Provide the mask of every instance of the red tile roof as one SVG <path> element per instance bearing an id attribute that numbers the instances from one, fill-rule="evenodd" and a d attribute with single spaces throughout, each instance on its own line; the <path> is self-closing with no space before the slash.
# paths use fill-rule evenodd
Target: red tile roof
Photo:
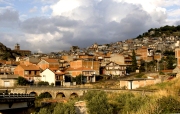
<path id="1" fill-rule="evenodd" d="M 42 59 L 49 63 L 59 63 L 58 60 L 59 59 Z"/>
<path id="2" fill-rule="evenodd" d="M 59 70 L 59 68 L 48 68 L 52 71 Z"/>
<path id="3" fill-rule="evenodd" d="M 18 65 L 21 67 L 25 70 L 40 70 L 39 66 L 35 65 Z"/>
<path id="4" fill-rule="evenodd" d="M 4 60 L 0 60 L 0 63 L 5 64 L 6 64 L 6 61 Z"/>
<path id="5" fill-rule="evenodd" d="M 64 74 L 68 74 L 68 72 L 56 71 L 55 74 L 63 75 Z"/>

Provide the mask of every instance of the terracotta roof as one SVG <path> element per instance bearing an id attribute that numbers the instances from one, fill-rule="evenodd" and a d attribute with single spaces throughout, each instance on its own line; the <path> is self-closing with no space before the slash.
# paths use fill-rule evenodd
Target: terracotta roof
<path id="1" fill-rule="evenodd" d="M 49 63 L 59 63 L 58 60 L 59 59 L 42 59 Z"/>
<path id="2" fill-rule="evenodd" d="M 65 74 L 68 74 L 68 72 L 56 71 L 55 74 L 61 74 L 59 75 L 63 74 L 61 75 Z"/>
<path id="3" fill-rule="evenodd" d="M 36 65 L 18 65 L 21 67 L 25 70 L 40 70 L 40 68 Z"/>
<path id="4" fill-rule="evenodd" d="M 58 68 L 49 68 L 51 71 L 58 70 L 60 69 Z"/>
<path id="5" fill-rule="evenodd" d="M 0 63 L 5 64 L 6 64 L 6 61 L 4 60 L 0 60 Z"/>

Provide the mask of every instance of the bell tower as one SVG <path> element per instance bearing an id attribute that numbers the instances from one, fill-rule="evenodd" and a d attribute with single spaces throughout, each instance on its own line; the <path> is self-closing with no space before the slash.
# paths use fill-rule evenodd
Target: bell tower
<path id="1" fill-rule="evenodd" d="M 18 43 L 15 45 L 15 49 L 13 50 L 20 50 L 20 45 Z"/>

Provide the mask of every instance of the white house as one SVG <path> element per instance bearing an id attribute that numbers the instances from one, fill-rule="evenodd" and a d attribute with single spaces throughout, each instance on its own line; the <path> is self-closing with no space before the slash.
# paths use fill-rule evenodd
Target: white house
<path id="1" fill-rule="evenodd" d="M 49 69 L 45 69 L 41 74 L 40 72 L 41 80 L 42 81 L 49 82 L 50 86 L 52 83 L 55 85 L 55 81 L 56 81 L 55 77 L 55 73 Z"/>

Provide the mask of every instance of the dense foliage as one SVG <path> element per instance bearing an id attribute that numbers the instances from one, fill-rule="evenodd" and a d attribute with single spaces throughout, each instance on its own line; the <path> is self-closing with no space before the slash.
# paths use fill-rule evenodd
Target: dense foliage
<path id="1" fill-rule="evenodd" d="M 172 113 L 176 113 L 180 112 L 180 102 L 178 98 L 174 96 L 176 96 L 176 94 L 170 95 L 166 94 L 162 95 L 159 94 L 155 95 L 146 95 L 145 93 L 139 94 L 134 94 L 130 92 L 116 93 L 107 93 L 103 91 L 98 91 L 92 90 L 94 91 L 89 91 L 81 98 L 78 99 L 80 100 L 84 100 L 86 103 L 87 110 L 89 114 L 157 114 Z M 58 103 L 47 105 L 46 105 L 42 107 L 33 114 L 75 114 L 76 110 L 74 105 L 77 100 L 76 98 L 65 103 Z M 163 88 L 165 87 L 164 85 Z"/>
<path id="2" fill-rule="evenodd" d="M 67 103 L 59 103 L 54 107 L 54 111 L 53 114 L 75 114 L 75 110 L 74 103 L 76 102 L 73 101 L 71 101 Z"/>
<path id="3" fill-rule="evenodd" d="M 30 84 L 29 83 L 27 79 L 20 76 L 19 76 L 17 80 L 17 84 L 23 86 Z"/>
<path id="4" fill-rule="evenodd" d="M 38 82 L 38 85 L 41 86 L 45 86 L 49 85 L 49 82 L 45 81 L 42 81 Z"/>
<path id="5" fill-rule="evenodd" d="M 112 109 L 113 109 L 108 102 L 107 95 L 104 91 L 88 91 L 85 95 L 84 97 L 87 103 L 87 106 L 89 114 L 112 114 Z"/>
<path id="6" fill-rule="evenodd" d="M 47 98 L 52 98 L 51 94 L 47 92 L 43 93 L 41 93 L 38 97 L 38 99 Z"/>
<path id="7" fill-rule="evenodd" d="M 128 92 L 122 93 L 116 94 L 118 93 L 108 94 L 103 91 L 88 91 L 84 96 L 82 100 L 86 101 L 86 105 L 88 113 L 91 114 L 140 114 L 158 114 L 171 113 L 175 113 L 180 112 L 180 101 L 176 98 L 173 96 L 167 95 L 169 96 L 148 96 L 144 94 L 135 94 Z M 38 110 L 36 110 L 35 114 L 75 114 L 76 112 L 74 105 L 77 100 L 72 100 L 65 103 L 59 103 L 48 105 L 46 105 L 42 107 Z"/>
<path id="8" fill-rule="evenodd" d="M 175 113 L 180 112 L 180 102 L 171 96 L 166 96 L 168 97 L 163 96 L 163 97 L 157 100 L 158 104 L 159 104 L 159 108 L 161 109 L 163 113 Z"/>
<path id="9" fill-rule="evenodd" d="M 84 84 L 84 76 L 81 74 L 80 74 L 77 76 L 72 78 L 72 82 L 76 82 L 77 85 Z"/>
<path id="10" fill-rule="evenodd" d="M 180 36 L 180 25 L 176 26 L 170 26 L 166 25 L 166 26 L 158 28 L 152 28 L 147 31 L 149 32 L 146 32 L 141 35 L 137 36 L 137 38 L 148 37 L 159 37 L 164 35 L 167 36 L 173 35 L 176 36 Z M 151 32 L 154 31 L 154 32 L 152 35 Z"/>

